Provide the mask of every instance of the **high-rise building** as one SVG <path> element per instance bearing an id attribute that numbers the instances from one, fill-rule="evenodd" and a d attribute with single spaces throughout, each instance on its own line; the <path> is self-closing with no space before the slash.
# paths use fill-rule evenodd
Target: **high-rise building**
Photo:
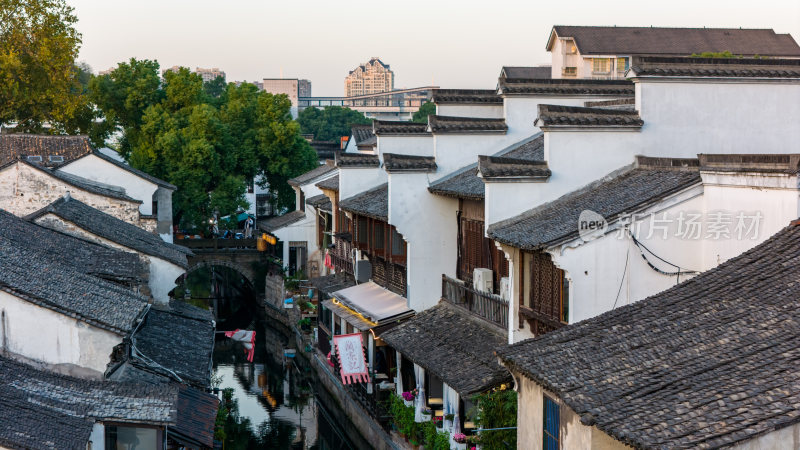
<path id="1" fill-rule="evenodd" d="M 287 79 L 283 78 L 275 79 L 264 78 L 263 81 L 263 90 L 273 94 L 283 94 L 287 95 L 291 103 L 291 115 L 296 118 L 298 110 L 299 97 L 311 97 L 311 81 L 304 79 Z"/>
<path id="2" fill-rule="evenodd" d="M 344 90 L 346 97 L 379 93 L 390 91 L 394 89 L 394 74 L 389 65 L 384 63 L 377 57 L 373 57 L 366 63 L 360 65 L 350 72 L 345 79 Z"/>
<path id="3" fill-rule="evenodd" d="M 222 77 L 223 81 L 225 81 L 226 76 L 225 72 L 216 67 L 208 69 L 197 67 L 194 72 L 198 74 L 203 78 L 203 82 L 207 82 L 212 81 L 218 77 Z"/>
<path id="4" fill-rule="evenodd" d="M 225 82 L 226 75 L 225 72 L 217 68 L 206 69 L 198 67 L 193 72 L 201 76 L 203 82 L 209 82 L 221 76 Z M 162 75 L 169 71 L 176 73 L 180 70 L 182 66 L 176 66 L 178 65 L 162 70 Z"/>
<path id="5" fill-rule="evenodd" d="M 311 85 L 311 81 L 304 79 L 300 79 L 298 82 L 298 97 L 311 97 L 312 95 Z"/>

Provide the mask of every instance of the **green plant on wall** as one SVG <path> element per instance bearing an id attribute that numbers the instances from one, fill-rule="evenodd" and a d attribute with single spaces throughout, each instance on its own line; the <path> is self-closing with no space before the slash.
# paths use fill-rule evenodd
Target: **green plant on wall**
<path id="1" fill-rule="evenodd" d="M 449 450 L 450 446 L 449 441 L 449 433 L 440 433 L 435 425 L 432 421 L 418 422 L 415 421 L 415 410 L 413 406 L 407 406 L 401 397 L 392 394 L 389 399 L 389 406 L 388 410 L 395 428 L 408 439 L 409 443 L 413 445 L 424 445 L 427 450 Z"/>
<path id="2" fill-rule="evenodd" d="M 468 414 L 480 429 L 511 428 L 516 427 L 517 419 L 517 393 L 504 385 L 476 396 L 472 399 L 477 406 L 471 410 Z M 516 428 L 507 430 L 501 430 L 485 431 L 480 433 L 479 440 L 482 449 L 488 450 L 516 448 Z"/>

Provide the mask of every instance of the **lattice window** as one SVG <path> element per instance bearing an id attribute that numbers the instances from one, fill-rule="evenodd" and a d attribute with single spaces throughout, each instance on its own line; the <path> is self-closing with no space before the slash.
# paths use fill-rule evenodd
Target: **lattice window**
<path id="1" fill-rule="evenodd" d="M 557 268 L 553 263 L 550 255 L 544 252 L 537 252 L 527 254 L 530 259 L 529 292 L 527 306 L 535 312 L 555 321 L 566 323 L 568 319 L 569 294 L 568 290 L 569 286 L 563 270 Z"/>

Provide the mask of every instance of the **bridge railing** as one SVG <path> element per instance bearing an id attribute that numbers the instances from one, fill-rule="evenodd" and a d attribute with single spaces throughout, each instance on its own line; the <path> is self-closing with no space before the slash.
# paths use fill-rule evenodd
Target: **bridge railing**
<path id="1" fill-rule="evenodd" d="M 257 239 L 253 238 L 251 239 L 185 239 L 175 240 L 175 244 L 184 246 L 191 249 L 207 249 L 211 250 L 226 249 L 257 249 Z"/>

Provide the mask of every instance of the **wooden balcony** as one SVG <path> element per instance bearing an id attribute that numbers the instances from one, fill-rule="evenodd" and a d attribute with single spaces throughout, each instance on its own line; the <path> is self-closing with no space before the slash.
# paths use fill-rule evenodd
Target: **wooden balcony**
<path id="1" fill-rule="evenodd" d="M 535 336 L 538 336 L 565 326 L 566 324 L 540 313 L 524 305 L 520 305 L 519 310 L 520 322 L 526 322 Z"/>
<path id="2" fill-rule="evenodd" d="M 442 299 L 452 304 L 460 307 L 485 320 L 492 324 L 500 327 L 505 331 L 508 326 L 509 305 L 507 301 L 496 295 L 489 293 L 477 291 L 471 285 L 467 285 L 462 281 L 442 275 Z"/>
<path id="3" fill-rule="evenodd" d="M 336 238 L 335 243 L 335 247 L 331 253 L 331 257 L 334 267 L 337 272 L 342 272 L 353 275 L 353 265 L 351 253 L 352 248 L 352 244 L 343 238 Z"/>

